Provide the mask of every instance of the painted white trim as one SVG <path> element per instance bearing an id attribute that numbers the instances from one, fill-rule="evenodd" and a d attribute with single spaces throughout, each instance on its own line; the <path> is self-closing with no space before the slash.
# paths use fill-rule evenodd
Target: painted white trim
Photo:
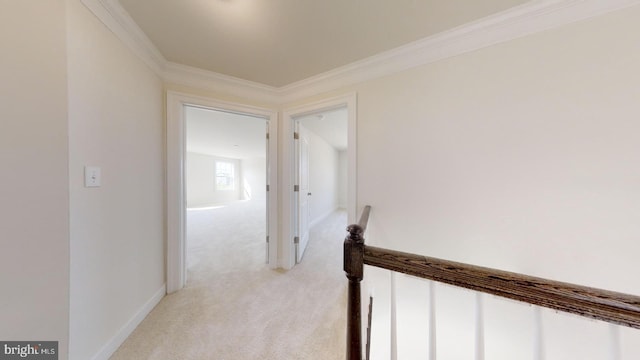
<path id="1" fill-rule="evenodd" d="M 185 217 L 186 201 L 184 176 L 185 172 L 184 165 L 186 140 L 185 139 L 185 122 L 184 105 L 191 105 L 263 117 L 269 120 L 269 157 L 268 161 L 269 171 L 269 239 L 278 239 L 278 188 L 277 184 L 278 154 L 278 114 L 276 110 L 228 102 L 172 91 L 167 91 L 167 152 L 166 156 L 167 208 L 167 292 L 171 293 L 181 289 L 186 283 L 186 260 Z M 277 268 L 278 240 L 269 242 L 269 268 Z"/>
<path id="2" fill-rule="evenodd" d="M 81 0 L 86 7 L 131 50 L 148 66 L 157 74 L 161 75 L 166 61 L 162 54 L 135 22 L 117 0 Z"/>
<path id="3" fill-rule="evenodd" d="M 345 95 L 330 98 L 296 107 L 288 108 L 283 110 L 282 132 L 283 137 L 281 158 L 282 170 L 281 182 L 282 216 L 282 235 L 280 247 L 282 256 L 279 263 L 281 268 L 290 269 L 295 265 L 295 250 L 293 242 L 293 237 L 295 233 L 293 217 L 295 209 L 294 202 L 295 197 L 293 193 L 294 177 L 294 158 L 295 154 L 293 140 L 293 118 L 346 106 L 348 117 L 348 142 L 347 157 L 348 161 L 347 188 L 347 210 L 349 223 L 355 223 L 357 198 L 356 188 L 357 182 L 357 93 L 349 93 Z"/>
<path id="4" fill-rule="evenodd" d="M 95 360 L 108 360 L 113 354 L 118 349 L 137 327 L 154 308 L 163 298 L 166 294 L 166 285 L 163 284 L 161 288 L 157 290 L 154 294 L 134 315 L 95 355 L 90 359 Z"/>
<path id="5" fill-rule="evenodd" d="M 428 360 L 437 360 L 436 353 L 437 342 L 436 327 L 436 296 L 435 292 L 436 286 L 435 281 L 428 281 L 429 288 L 428 313 L 428 354 Z"/>
<path id="6" fill-rule="evenodd" d="M 270 102 L 275 102 L 278 97 L 276 88 L 222 74 L 174 63 L 167 60 L 121 5 L 118 0 L 81 0 L 83 4 L 135 54 L 160 77 L 166 82 L 219 92 L 259 101 Z"/>
<path id="7" fill-rule="evenodd" d="M 533 305 L 533 310 L 534 323 L 533 346 L 533 360 L 545 360 L 546 356 L 545 355 L 544 328 L 543 323 L 543 307 Z"/>
<path id="8" fill-rule="evenodd" d="M 273 103 L 279 103 L 279 97 L 277 88 L 266 85 L 237 78 L 205 70 L 171 62 L 167 62 L 164 67 L 164 71 L 161 75 L 166 82 L 227 94 L 262 102 Z"/>
<path id="9" fill-rule="evenodd" d="M 483 292 L 476 292 L 475 305 L 475 328 L 474 351 L 475 355 L 473 360 L 485 360 L 485 329 Z"/>
<path id="10" fill-rule="evenodd" d="M 611 360 L 623 360 L 622 353 L 621 344 L 620 325 L 609 323 L 609 327 L 610 357 Z"/>
<path id="11" fill-rule="evenodd" d="M 167 255 L 166 263 L 167 281 L 167 292 L 172 293 L 183 288 L 186 282 L 186 246 L 184 240 L 186 236 L 185 229 L 185 214 L 182 208 L 186 206 L 185 184 L 184 177 L 185 170 L 184 166 L 186 139 L 185 141 L 184 109 L 182 97 L 178 94 L 167 92 L 166 135 L 166 172 L 165 176 L 166 182 L 166 207 Z"/>
<path id="12" fill-rule="evenodd" d="M 390 277 L 390 324 L 390 360 L 398 360 L 397 321 L 397 294 L 396 271 L 389 271 Z"/>
<path id="13" fill-rule="evenodd" d="M 458 27 L 332 70 L 279 88 L 264 85 L 213 72 L 168 62 L 122 7 L 117 0 L 81 0 L 85 5 L 119 38 L 166 82 L 220 92 L 252 100 L 284 104 L 343 87 L 395 73 L 504 42 L 639 4 L 640 0 L 536 0 Z"/>
<path id="14" fill-rule="evenodd" d="M 285 86 L 278 89 L 283 102 L 293 101 L 306 97 L 396 73 L 416 67 L 448 58 L 539 32 L 558 27 L 633 5 L 640 4 L 640 0 L 543 0 L 530 2 L 461 26 L 373 56 Z"/>

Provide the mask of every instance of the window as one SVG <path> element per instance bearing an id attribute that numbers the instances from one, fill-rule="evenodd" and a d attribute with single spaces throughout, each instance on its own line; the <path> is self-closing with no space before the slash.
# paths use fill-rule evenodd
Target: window
<path id="1" fill-rule="evenodd" d="M 234 173 L 235 168 L 234 163 L 228 162 L 216 161 L 216 190 L 235 190 L 235 178 Z"/>

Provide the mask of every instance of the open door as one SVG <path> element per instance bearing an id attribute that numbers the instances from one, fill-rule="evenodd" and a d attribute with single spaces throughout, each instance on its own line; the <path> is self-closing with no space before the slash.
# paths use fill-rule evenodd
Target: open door
<path id="1" fill-rule="evenodd" d="M 281 142 L 283 156 L 281 181 L 278 185 L 282 190 L 281 212 L 284 216 L 281 220 L 282 235 L 281 239 L 282 251 L 278 253 L 280 264 L 286 270 L 292 269 L 304 256 L 306 245 L 302 242 L 310 238 L 302 239 L 307 231 L 299 229 L 312 225 L 312 221 L 316 204 L 326 199 L 318 198 L 313 180 L 309 177 L 314 175 L 315 163 L 307 156 L 307 163 L 311 172 L 307 178 L 313 189 L 300 189 L 300 175 L 299 175 L 301 146 L 298 137 L 298 121 L 304 125 L 308 117 L 339 109 L 347 109 L 347 147 L 345 157 L 341 158 L 342 163 L 346 163 L 346 177 L 347 187 L 345 197 L 349 223 L 357 223 L 356 204 L 356 119 L 357 101 L 355 92 L 337 97 L 324 99 L 317 102 L 283 110 L 282 118 L 283 132 L 286 136 L 286 140 Z M 313 147 L 314 137 L 309 137 L 311 149 L 307 149 L 308 155 L 316 156 Z M 306 194 L 307 210 L 300 211 L 300 200 L 305 200 L 302 194 Z M 299 226 L 300 212 L 307 215 L 307 223 Z M 310 191 L 316 196 L 309 196 Z"/>
<path id="2" fill-rule="evenodd" d="M 269 229 L 270 223 L 269 218 L 270 208 L 269 204 L 270 200 L 270 182 L 269 143 L 270 142 L 269 127 L 270 127 L 269 120 L 267 120 L 265 129 L 266 135 L 266 141 L 265 145 L 266 153 L 266 169 L 265 173 L 266 179 L 265 178 L 266 188 L 266 207 L 265 205 L 266 215 L 265 221 L 266 227 L 266 264 L 270 264 L 270 239 L 269 235 L 270 233 Z"/>
<path id="3" fill-rule="evenodd" d="M 294 241 L 296 245 L 296 263 L 300 262 L 304 254 L 309 238 L 309 228 L 310 206 L 309 202 L 311 195 L 309 184 L 309 146 L 307 132 L 305 128 L 296 120 L 296 131 L 294 137 L 296 144 L 296 179 L 298 185 L 294 186 L 294 191 L 296 192 L 297 212 L 297 227 L 296 236 Z"/>

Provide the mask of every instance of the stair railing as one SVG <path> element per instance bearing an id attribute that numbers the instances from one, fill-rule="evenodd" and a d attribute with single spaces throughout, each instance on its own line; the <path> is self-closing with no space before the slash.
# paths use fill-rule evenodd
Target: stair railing
<path id="1" fill-rule="evenodd" d="M 344 268 L 348 281 L 348 297 L 347 320 L 347 360 L 353 360 L 355 359 L 362 360 L 361 311 L 360 283 L 363 279 L 364 259 L 364 234 L 366 229 L 371 208 L 370 206 L 365 206 L 358 224 L 354 224 L 347 227 L 349 234 L 344 242 Z"/>
<path id="2" fill-rule="evenodd" d="M 640 297 L 622 293 L 545 279 L 531 276 L 424 256 L 364 245 L 364 235 L 368 223 L 371 207 L 366 205 L 358 223 L 347 227 L 349 234 L 344 241 L 344 269 L 349 282 L 348 291 L 347 332 L 346 360 L 362 360 L 361 313 L 360 283 L 363 279 L 364 265 L 368 265 L 469 289 L 573 314 L 633 328 L 640 329 Z"/>

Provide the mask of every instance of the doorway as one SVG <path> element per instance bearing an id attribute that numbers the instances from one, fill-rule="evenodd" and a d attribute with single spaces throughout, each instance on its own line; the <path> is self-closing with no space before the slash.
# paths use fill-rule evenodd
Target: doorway
<path id="1" fill-rule="evenodd" d="M 335 109 L 327 110 L 294 118 L 296 136 L 294 136 L 295 150 L 296 185 L 294 186 L 297 221 L 295 221 L 296 235 L 294 239 L 296 264 L 301 262 L 310 238 L 310 229 L 335 212 L 341 210 L 346 211 L 347 177 L 348 121 L 348 112 L 346 106 Z"/>
<path id="2" fill-rule="evenodd" d="M 193 106 L 185 106 L 186 132 L 185 180 L 186 200 L 186 237 L 188 280 L 207 277 L 237 267 L 259 269 L 270 258 L 267 237 L 267 196 L 266 186 L 267 118 Z"/>
<path id="3" fill-rule="evenodd" d="M 213 100 L 208 98 L 169 91 L 167 95 L 167 247 L 167 292 L 169 293 L 182 289 L 187 280 L 186 214 L 188 203 L 186 164 L 188 160 L 187 137 L 187 112 L 196 110 L 201 111 L 217 111 L 221 113 L 247 117 L 254 121 L 258 118 L 267 126 L 262 136 L 266 141 L 265 147 L 266 155 L 266 180 L 264 178 L 266 210 L 264 252 L 269 268 L 276 268 L 278 264 L 277 242 L 270 239 L 277 239 L 278 224 L 277 203 L 277 113 L 273 110 Z M 255 186 L 260 186 L 260 182 L 255 180 L 248 181 L 246 185 L 239 183 L 240 179 L 233 170 L 235 169 L 242 174 L 242 162 L 226 161 L 234 158 L 221 156 L 217 160 L 221 164 L 214 163 L 209 169 L 213 184 L 209 183 L 214 189 L 218 186 L 228 192 L 238 192 L 238 197 L 252 196 L 257 194 Z M 215 160 L 195 156 L 192 160 L 203 162 Z M 217 202 L 209 199 L 209 204 L 213 205 Z M 199 205 L 207 205 L 205 201 Z M 224 196 L 232 196 L 228 193 Z"/>
<path id="4" fill-rule="evenodd" d="M 356 98 L 354 93 L 297 108 L 285 110 L 283 117 L 284 134 L 290 139 L 283 142 L 283 167 L 285 175 L 283 177 L 283 229 L 282 268 L 289 269 L 302 260 L 309 238 L 309 228 L 340 207 L 346 208 L 349 222 L 355 222 L 356 212 Z"/>

